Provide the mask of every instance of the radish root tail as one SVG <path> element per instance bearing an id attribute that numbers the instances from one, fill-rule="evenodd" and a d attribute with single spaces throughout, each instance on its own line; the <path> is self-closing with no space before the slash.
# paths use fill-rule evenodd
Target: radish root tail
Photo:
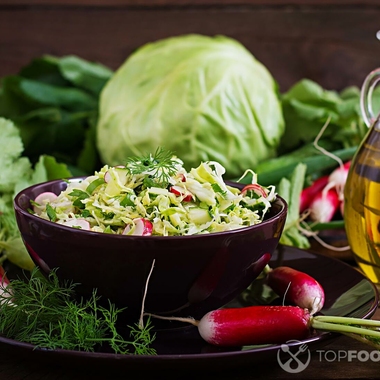
<path id="1" fill-rule="evenodd" d="M 144 316 L 148 316 L 163 320 L 176 321 L 178 321 L 193 324 L 191 325 L 197 326 L 199 325 L 199 321 L 194 319 L 195 318 L 190 317 L 184 318 L 186 317 L 173 317 L 175 316 L 168 317 L 146 312 L 145 314 L 144 312 Z"/>
<path id="2" fill-rule="evenodd" d="M 144 293 L 143 297 L 141 310 L 139 322 L 138 324 L 139 328 L 143 329 L 144 327 L 144 323 L 143 319 L 144 315 L 145 303 L 148 287 L 149 282 L 151 275 L 152 274 L 155 262 L 155 259 L 153 259 L 152 265 L 146 281 Z"/>

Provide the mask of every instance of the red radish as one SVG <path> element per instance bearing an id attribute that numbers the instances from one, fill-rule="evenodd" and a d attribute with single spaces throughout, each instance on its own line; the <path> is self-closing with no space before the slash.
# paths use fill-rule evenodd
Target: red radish
<path id="1" fill-rule="evenodd" d="M 0 267 L 0 295 L 6 296 L 5 295 L 9 292 L 7 292 L 6 288 L 10 282 L 6 275 L 6 273 L 3 267 L 1 265 Z M 2 302 L 6 302 L 4 299 Z M 1 301 L 0 304 L 1 306 Z"/>
<path id="2" fill-rule="evenodd" d="M 135 228 L 134 229 L 129 225 L 126 226 L 123 232 L 124 235 L 148 236 L 152 234 L 153 229 L 153 225 L 149 219 L 143 218 L 137 218 L 133 220 Z"/>
<path id="3" fill-rule="evenodd" d="M 322 309 L 325 301 L 325 296 L 324 289 L 316 279 L 305 273 L 286 266 L 282 266 L 272 269 L 270 269 L 267 275 L 267 285 L 276 293 L 292 304 L 309 310 L 310 314 L 313 315 Z"/>
<path id="4" fill-rule="evenodd" d="M 319 222 L 329 222 L 332 218 L 337 210 L 340 209 L 341 214 L 343 215 L 343 196 L 344 188 L 351 163 L 351 161 L 348 161 L 334 170 L 330 175 L 321 177 L 314 181 L 312 185 L 304 189 L 301 194 L 300 201 L 300 211 L 301 213 L 308 209 L 310 210 L 310 219 Z"/>
<path id="5" fill-rule="evenodd" d="M 55 193 L 51 192 L 44 192 L 40 194 L 34 199 L 33 211 L 37 214 L 40 214 L 42 210 L 41 211 L 41 206 L 45 206 L 47 202 L 48 203 L 56 199 L 57 197 L 57 195 Z M 38 206 L 39 204 L 40 206 L 40 207 Z"/>
<path id="6" fill-rule="evenodd" d="M 173 185 L 173 186 L 170 187 L 169 191 L 171 192 L 177 196 L 181 196 L 183 197 L 182 201 L 187 202 L 189 202 L 193 200 L 194 198 L 193 194 L 189 193 L 186 193 L 184 189 L 182 187 Z"/>
<path id="7" fill-rule="evenodd" d="M 186 176 L 182 173 L 180 173 L 179 176 L 180 179 L 181 177 L 181 182 L 186 182 Z"/>
<path id="8" fill-rule="evenodd" d="M 309 206 L 310 214 L 309 216 L 312 221 L 323 223 L 331 221 L 333 217 L 339 208 L 340 204 L 339 196 L 335 188 L 332 188 L 327 191 L 322 190 L 322 191 L 314 197 Z"/>
<path id="9" fill-rule="evenodd" d="M 303 189 L 301 193 L 300 202 L 300 211 L 301 213 L 305 211 L 309 206 L 315 196 L 322 191 L 324 187 L 328 184 L 329 176 L 326 175 L 321 177 L 317 179 L 309 186 Z"/>
<path id="10" fill-rule="evenodd" d="M 351 161 L 348 161 L 334 170 L 329 176 L 328 183 L 326 187 L 326 191 L 331 188 L 335 188 L 339 196 L 339 199 L 342 200 L 343 198 L 343 193 L 345 184 L 347 179 L 348 173 L 350 167 Z"/>
<path id="11" fill-rule="evenodd" d="M 90 223 L 86 220 L 82 218 L 72 218 L 61 223 L 66 226 L 70 226 L 76 228 L 84 230 L 90 230 Z"/>
<path id="12" fill-rule="evenodd" d="M 214 345 L 229 346 L 238 346 L 256 344 L 260 344 L 283 343 L 291 339 L 300 340 L 306 338 L 309 334 L 310 313 L 305 309 L 292 306 L 251 306 L 243 308 L 231 308 L 214 310 L 202 317 L 198 324 L 198 330 L 202 338 L 209 343 Z"/>
<path id="13" fill-rule="evenodd" d="M 199 321 L 192 318 L 168 317 L 147 313 L 142 314 L 165 320 L 174 320 L 189 323 L 197 327 L 200 335 L 205 341 L 211 344 L 221 346 L 237 346 L 267 344 L 278 344 L 285 343 L 290 340 L 301 340 L 307 338 L 315 330 L 321 330 L 325 332 L 337 332 L 349 335 L 372 346 L 380 339 L 380 321 L 349 317 L 329 316 L 319 315 L 313 317 L 307 309 L 296 306 L 279 306 L 268 305 L 264 306 L 250 306 L 238 308 L 226 308 L 211 311 L 203 316 Z M 370 341 L 368 337 L 378 338 Z"/>
<path id="14" fill-rule="evenodd" d="M 197 327 L 200 335 L 205 341 L 213 345 L 222 346 L 235 346 L 284 343 L 290 339 L 298 340 L 305 339 L 310 333 L 310 328 L 311 316 L 307 309 L 303 309 L 297 306 L 280 306 L 267 305 L 263 306 L 250 306 L 238 308 L 224 308 L 211 311 L 205 314 L 200 320 L 196 320 L 190 317 L 186 318 L 176 317 L 169 317 L 148 313 L 143 314 L 160 319 L 167 320 L 174 320 L 189 323 Z"/>
<path id="15" fill-rule="evenodd" d="M 6 275 L 6 273 L 3 267 L 1 265 L 0 267 L 0 285 L 4 285 L 2 286 L 9 284 L 9 280 Z"/>
<path id="16" fill-rule="evenodd" d="M 248 184 L 241 190 L 241 194 L 244 196 L 245 195 L 247 191 L 251 191 L 255 192 L 258 196 L 267 197 L 267 194 L 264 188 L 261 186 L 257 184 Z"/>

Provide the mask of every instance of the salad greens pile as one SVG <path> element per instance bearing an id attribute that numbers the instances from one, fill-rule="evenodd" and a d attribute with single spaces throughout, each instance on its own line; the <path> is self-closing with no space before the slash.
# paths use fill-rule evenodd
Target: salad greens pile
<path id="1" fill-rule="evenodd" d="M 318 140 L 318 146 L 344 161 L 351 159 L 360 143 L 366 134 L 368 129 L 363 120 L 360 109 L 360 90 L 356 87 L 349 87 L 340 92 L 323 89 L 320 85 L 306 78 L 296 83 L 286 92 L 282 94 L 282 106 L 286 127 L 278 148 L 279 152 L 277 157 L 263 161 L 254 168 L 262 184 L 276 184 L 284 177 L 290 178 L 292 172 L 300 162 L 307 164 L 305 186 L 316 178 L 338 166 L 337 161 L 326 155 L 314 144 L 325 123 L 327 126 Z M 373 101 L 374 109 L 380 109 L 380 88 L 376 88 L 373 93 Z"/>
<path id="2" fill-rule="evenodd" d="M 124 166 L 111 167 L 106 165 L 94 174 L 80 181 L 69 181 L 66 189 L 53 199 L 40 197 L 34 201 L 34 208 L 38 216 L 64 225 L 79 226 L 79 223 L 87 222 L 89 231 L 106 233 L 138 235 L 136 223 L 142 223 L 152 225 L 149 234 L 161 236 L 175 236 L 201 234 L 231 230 L 260 223 L 276 198 L 274 186 L 262 187 L 255 181 L 241 190 L 226 184 L 223 179 L 225 168 L 217 162 L 211 161 L 205 162 L 187 172 L 182 161 L 171 152 L 158 149 L 155 154 L 140 158 L 130 158 Z"/>
<path id="3" fill-rule="evenodd" d="M 286 130 L 282 137 L 279 149 L 279 155 L 291 152 L 304 145 L 313 142 L 320 131 L 322 126 L 329 120 L 328 126 L 323 135 L 323 141 L 329 142 L 329 151 L 358 146 L 368 129 L 363 120 L 360 109 L 360 90 L 356 87 L 349 87 L 340 92 L 323 89 L 319 84 L 307 79 L 303 79 L 293 85 L 287 92 L 282 95 L 282 102 L 283 112 L 286 124 Z M 376 108 L 380 103 L 380 92 L 378 88 L 374 94 L 374 103 Z"/>

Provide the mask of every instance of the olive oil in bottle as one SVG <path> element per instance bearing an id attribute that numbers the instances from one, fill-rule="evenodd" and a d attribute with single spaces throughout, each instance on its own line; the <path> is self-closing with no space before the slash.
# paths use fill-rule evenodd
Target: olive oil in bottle
<path id="1" fill-rule="evenodd" d="M 358 149 L 352 161 L 350 169 L 345 186 L 344 195 L 344 219 L 348 242 L 355 257 L 355 259 L 360 268 L 370 280 L 376 284 L 380 284 L 380 123 L 378 119 L 369 130 Z"/>

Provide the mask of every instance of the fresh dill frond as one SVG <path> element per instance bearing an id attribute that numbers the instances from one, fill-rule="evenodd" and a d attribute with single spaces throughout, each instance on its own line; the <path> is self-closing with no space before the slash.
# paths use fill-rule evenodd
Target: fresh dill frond
<path id="1" fill-rule="evenodd" d="M 153 179 L 156 185 L 161 185 L 165 186 L 168 182 L 171 176 L 175 175 L 177 171 L 177 166 L 180 162 L 171 150 L 165 150 L 162 148 L 158 148 L 154 154 L 149 154 L 144 157 L 131 157 L 127 159 L 126 167 L 129 172 L 133 175 L 139 175 L 144 174 L 148 176 Z"/>
<path id="2" fill-rule="evenodd" d="M 30 274 L 30 279 L 13 279 L 9 285 L 0 284 L 0 334 L 11 339 L 32 344 L 39 348 L 76 350 L 81 351 L 93 352 L 101 346 L 106 345 L 119 354 L 155 354 L 155 350 L 149 346 L 156 337 L 150 333 L 151 327 L 149 323 L 144 327 L 131 328 L 130 339 L 126 339 L 118 332 L 117 325 L 118 314 L 125 309 L 119 309 L 109 302 L 109 309 L 99 305 L 99 298 L 95 290 L 90 298 L 79 302 L 74 299 L 76 285 L 68 282 L 61 285 L 54 270 L 46 279 L 36 267 Z"/>

